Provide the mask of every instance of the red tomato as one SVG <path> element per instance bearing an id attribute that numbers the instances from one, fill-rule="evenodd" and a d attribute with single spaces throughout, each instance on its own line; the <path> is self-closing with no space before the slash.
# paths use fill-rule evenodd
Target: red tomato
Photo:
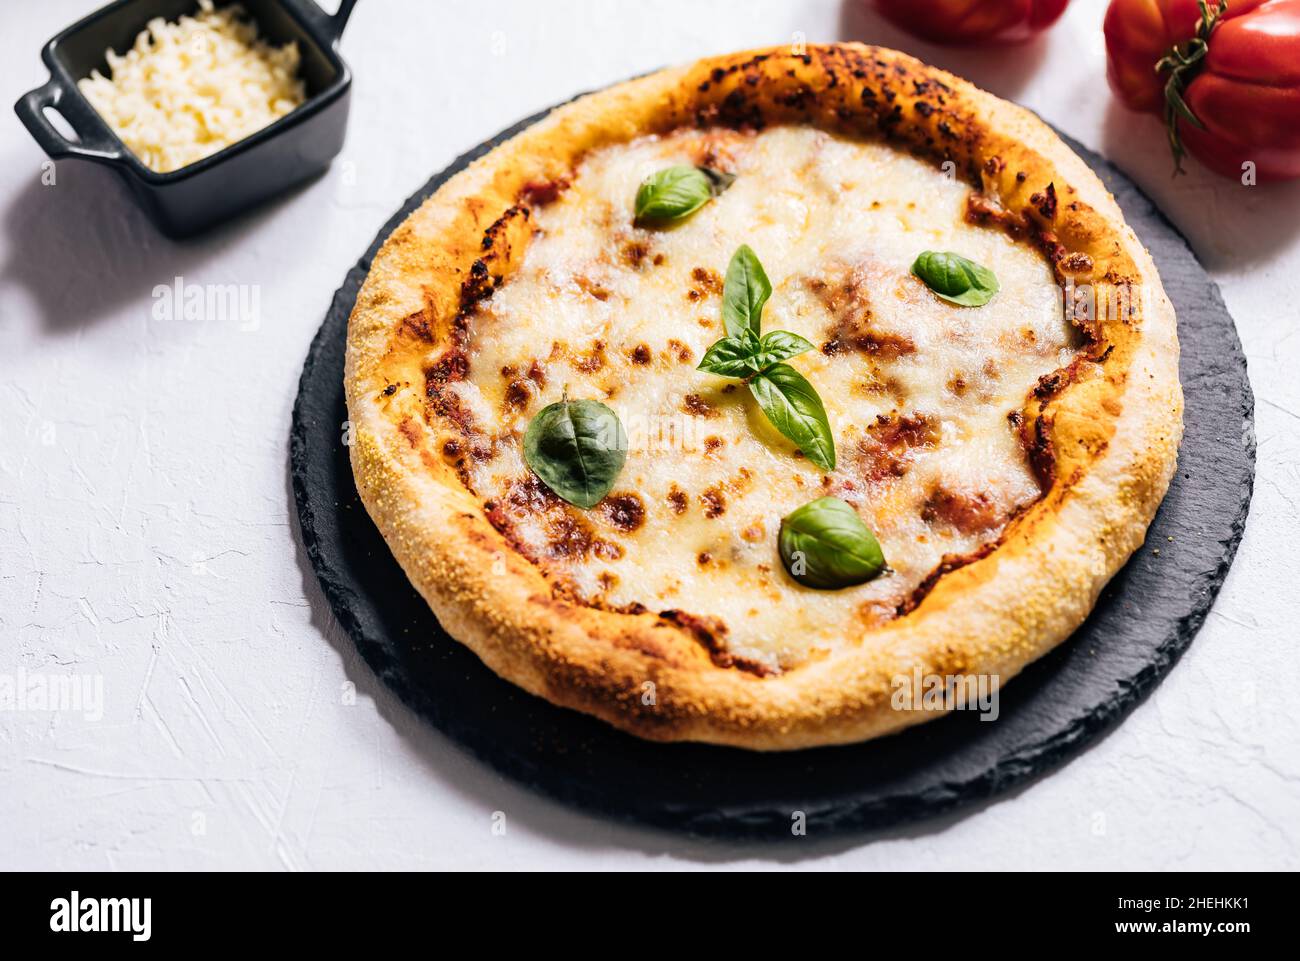
<path id="1" fill-rule="evenodd" d="M 1218 173 L 1239 179 L 1250 161 L 1260 182 L 1300 177 L 1300 0 L 1232 0 L 1221 11 L 1216 0 L 1112 0 L 1103 22 L 1108 52 L 1108 76 L 1112 87 L 1129 108 L 1164 114 L 1176 165 L 1186 150 Z"/>
<path id="2" fill-rule="evenodd" d="M 1052 25 L 1067 7 L 1069 0 L 872 0 L 875 6 L 885 17 L 909 32 L 924 39 L 943 44 L 966 45 L 1022 42 Z"/>

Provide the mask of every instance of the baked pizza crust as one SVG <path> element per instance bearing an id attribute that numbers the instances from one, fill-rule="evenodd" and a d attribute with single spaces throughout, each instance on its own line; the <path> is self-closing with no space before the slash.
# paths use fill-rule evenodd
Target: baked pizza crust
<path id="1" fill-rule="evenodd" d="M 778 750 L 861 741 L 938 716 L 934 712 L 893 709 L 894 678 L 904 675 L 995 675 L 1003 683 L 1070 635 L 1090 612 L 1102 587 L 1140 545 L 1173 473 L 1183 423 L 1175 317 L 1150 257 L 1095 174 L 1034 115 L 902 53 L 855 43 L 740 52 L 657 73 L 590 95 L 558 109 L 452 178 L 395 230 L 376 256 L 350 319 L 345 376 L 353 469 L 362 500 L 405 572 L 447 630 L 501 676 L 554 703 L 589 713 L 638 736 Z M 882 139 L 938 164 L 949 160 L 974 189 L 969 217 L 1007 227 L 1039 246 L 1064 284 L 1132 285 L 1146 294 L 1125 315 L 1094 322 L 1077 361 L 1033 390 L 1018 423 L 1047 492 L 978 555 L 946 559 L 897 617 L 835 654 L 768 677 L 718 664 L 691 619 L 599 609 L 564 594 L 499 532 L 438 447 L 427 414 L 428 360 L 454 339 L 463 317 L 518 267 L 531 235 L 531 208 L 546 201 L 588 151 L 685 126 L 762 127 L 779 123 L 812 125 L 844 135 Z"/>

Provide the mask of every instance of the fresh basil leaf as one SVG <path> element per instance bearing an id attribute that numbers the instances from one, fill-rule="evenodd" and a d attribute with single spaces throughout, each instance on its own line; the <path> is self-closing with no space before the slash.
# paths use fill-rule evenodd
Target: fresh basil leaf
<path id="1" fill-rule="evenodd" d="M 712 169 L 678 165 L 657 172 L 644 180 L 638 190 L 635 201 L 635 220 L 639 225 L 662 225 L 687 217 L 713 198 L 725 191 L 736 177 Z"/>
<path id="2" fill-rule="evenodd" d="M 735 252 L 729 264 L 724 281 L 722 304 L 722 317 L 726 331 L 731 336 L 737 336 L 748 327 L 757 336 L 761 331 L 761 312 L 772 292 L 772 286 L 754 251 L 747 245 L 741 245 Z"/>
<path id="3" fill-rule="evenodd" d="M 879 575 L 886 565 L 879 543 L 852 507 L 838 498 L 827 496 L 803 505 L 783 519 L 778 540 L 779 552 L 786 570 L 802 585 L 825 590 L 845 588 L 866 582 Z"/>
<path id="4" fill-rule="evenodd" d="M 912 266 L 912 273 L 920 279 L 940 298 L 962 306 L 978 307 L 987 304 L 1000 289 L 996 276 L 991 270 L 953 252 L 925 251 L 918 256 Z"/>
<path id="5" fill-rule="evenodd" d="M 547 406 L 532 419 L 524 437 L 524 456 L 528 465 L 547 487 L 564 500 L 581 508 L 590 509 L 600 502 L 611 489 L 626 460 L 628 441 L 622 425 L 614 411 L 600 402 L 588 400 L 571 401 L 566 397 L 559 402 Z"/>
<path id="6" fill-rule="evenodd" d="M 776 363 L 789 359 L 814 349 L 814 345 L 803 337 L 788 331 L 778 330 L 762 335 L 755 358 L 756 369 L 761 371 Z"/>
<path id="7" fill-rule="evenodd" d="M 724 376 L 741 378 L 757 372 L 762 368 L 755 365 L 760 347 L 759 338 L 747 327 L 739 336 L 728 336 L 718 341 L 710 347 L 697 367 L 698 370 Z"/>
<path id="8" fill-rule="evenodd" d="M 749 388 L 767 418 L 781 434 L 797 444 L 810 461 L 823 470 L 829 472 L 835 468 L 836 458 L 833 439 L 824 405 L 812 385 L 794 368 L 784 363 L 778 363 L 749 381 Z"/>

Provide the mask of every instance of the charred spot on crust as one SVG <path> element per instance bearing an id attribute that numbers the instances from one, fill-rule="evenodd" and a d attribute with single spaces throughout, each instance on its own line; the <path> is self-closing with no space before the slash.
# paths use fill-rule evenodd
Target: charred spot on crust
<path id="1" fill-rule="evenodd" d="M 645 518 L 645 507 L 640 497 L 634 493 L 608 495 L 600 504 L 601 512 L 611 525 L 626 533 L 634 531 L 643 525 Z"/>
<path id="2" fill-rule="evenodd" d="M 1046 490 L 1050 487 L 1055 475 L 1055 458 L 1050 436 L 1050 419 L 1044 411 L 1032 419 L 1027 419 L 1020 411 L 1013 411 L 1008 416 L 1008 420 L 1015 431 L 1041 489 Z"/>
<path id="3" fill-rule="evenodd" d="M 1037 192 L 1031 195 L 1030 202 L 1038 211 L 1043 218 L 1050 221 L 1055 218 L 1058 204 L 1054 183 L 1049 183 L 1043 192 Z"/>
<path id="4" fill-rule="evenodd" d="M 508 209 L 484 231 L 480 247 L 482 255 L 471 264 L 468 275 L 461 285 L 459 301 L 460 309 L 454 323 L 455 330 L 463 332 L 468 315 L 482 301 L 488 297 L 503 280 L 500 271 L 505 269 L 509 262 L 512 250 L 512 229 L 518 220 L 527 229 L 531 215 L 530 207 L 517 204 Z"/>
<path id="5" fill-rule="evenodd" d="M 485 232 L 481 242 L 481 249 L 485 252 L 493 251 L 502 240 L 512 220 L 518 216 L 527 221 L 531 215 L 529 208 L 519 205 L 514 205 L 506 210 Z"/>
<path id="6" fill-rule="evenodd" d="M 480 258 L 475 260 L 471 266 L 467 279 L 463 282 L 461 290 L 461 300 L 462 308 L 466 308 L 489 296 L 494 287 L 494 280 L 491 275 L 486 261 Z"/>
<path id="7" fill-rule="evenodd" d="M 1044 403 L 1060 394 L 1069 385 L 1078 381 L 1088 368 L 1092 365 L 1104 362 L 1114 347 L 1110 345 L 1103 348 L 1098 344 L 1093 344 L 1076 355 L 1068 365 L 1050 372 L 1040 377 L 1031 392 L 1031 396 Z"/>
<path id="8" fill-rule="evenodd" d="M 719 104 L 712 105 L 718 121 L 728 126 L 745 129 L 761 130 L 765 127 L 766 121 L 761 104 L 744 90 L 738 87 L 729 92 Z"/>
<path id="9" fill-rule="evenodd" d="M 642 343 L 635 346 L 630 353 L 630 357 L 633 363 L 641 366 L 648 365 L 652 359 L 652 354 L 648 344 Z"/>
<path id="10" fill-rule="evenodd" d="M 730 64 L 726 67 L 716 67 L 711 71 L 710 78 L 699 85 L 698 89 L 700 93 L 707 92 L 714 85 L 719 84 L 729 76 L 739 73 L 748 73 L 771 58 L 771 54 L 759 54 L 743 62 Z"/>
<path id="11" fill-rule="evenodd" d="M 1068 255 L 1062 262 L 1062 268 L 1072 273 L 1085 273 L 1091 271 L 1094 267 L 1094 263 L 1091 257 L 1085 252 L 1075 252 Z"/>
<path id="12" fill-rule="evenodd" d="M 724 446 L 724 441 L 715 435 L 709 435 L 704 440 L 704 446 L 706 454 L 714 454 Z"/>
<path id="13" fill-rule="evenodd" d="M 806 113 L 816 102 L 817 96 L 813 89 L 805 83 L 787 93 L 779 95 L 775 98 L 777 103 L 796 111 Z M 810 59 L 804 63 L 811 63 Z"/>
<path id="14" fill-rule="evenodd" d="M 466 352 L 458 348 L 451 348 L 427 371 L 426 379 L 439 384 L 463 380 L 468 372 L 469 366 Z"/>
<path id="15" fill-rule="evenodd" d="M 425 342 L 430 343 L 434 340 L 433 333 L 427 309 L 422 309 L 403 318 L 398 330 Z"/>
<path id="16" fill-rule="evenodd" d="M 464 380 L 468 372 L 468 357 L 462 349 L 453 346 L 442 357 L 425 371 L 425 393 L 430 410 L 453 424 L 463 432 L 469 432 L 473 425 L 473 418 L 470 412 L 462 403 L 458 395 L 446 387 L 451 383 Z"/>
<path id="17" fill-rule="evenodd" d="M 745 131 L 760 130 L 773 123 L 825 123 L 857 137 L 876 132 L 911 147 L 914 152 L 941 161 L 966 157 L 964 176 L 973 185 L 980 183 L 979 129 L 952 90 L 936 78 L 917 79 L 911 70 L 871 52 L 833 46 L 811 48 L 803 54 L 768 54 L 768 62 L 751 59 L 722 66 L 698 85 L 692 120 L 698 128 L 721 124 Z M 813 80 L 802 69 L 817 63 L 821 75 Z"/>
<path id="18" fill-rule="evenodd" d="M 1033 396 L 1041 400 L 1045 400 L 1057 394 L 1072 380 L 1069 369 L 1062 368 L 1053 371 L 1040 377 L 1032 391 Z"/>

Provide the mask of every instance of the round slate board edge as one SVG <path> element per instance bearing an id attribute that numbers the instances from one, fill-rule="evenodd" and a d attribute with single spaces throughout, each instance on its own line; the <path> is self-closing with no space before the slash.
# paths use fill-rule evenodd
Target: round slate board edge
<path id="1" fill-rule="evenodd" d="M 628 805 L 626 797 L 611 797 L 606 785 L 572 778 L 555 778 L 523 753 L 491 743 L 486 747 L 474 729 L 474 718 L 449 716 L 406 676 L 385 640 L 370 636 L 360 612 L 367 600 L 347 572 L 331 562 L 329 537 L 338 518 L 325 519 L 325 533 L 313 502 L 311 456 L 323 439 L 342 430 L 342 423 L 315 424 L 303 400 L 320 387 L 323 354 L 342 348 L 331 340 L 342 333 L 331 329 L 329 318 L 346 320 L 371 260 L 388 235 L 443 181 L 504 140 L 548 114 L 548 109 L 524 120 L 462 156 L 418 191 L 388 220 L 363 258 L 352 268 L 333 299 L 327 320 L 310 348 L 295 401 L 291 439 L 291 471 L 305 549 L 334 613 L 371 668 L 410 708 L 423 715 L 477 757 L 505 773 L 556 798 L 623 820 L 704 836 L 777 839 L 789 837 L 789 807 L 664 802 Z M 802 807 L 819 833 L 867 830 L 929 818 L 993 796 L 1052 769 L 1113 725 L 1141 701 L 1184 651 L 1203 622 L 1231 562 L 1245 524 L 1253 479 L 1254 441 L 1250 428 L 1254 403 L 1243 367 L 1239 400 L 1245 455 L 1250 467 L 1242 475 L 1238 505 L 1221 540 L 1222 551 L 1213 570 L 1203 572 L 1202 588 L 1169 636 L 1151 654 L 1148 663 L 1081 714 L 1070 719 L 1049 736 L 1007 753 L 974 777 L 935 781 L 922 790 L 849 799 L 808 797 Z M 1227 316 L 1216 286 L 1209 285 L 1218 310 Z M 1173 226 L 1153 207 L 1154 215 L 1176 237 Z M 1232 345 L 1235 362 L 1241 353 L 1233 330 Z M 694 748 L 677 745 L 683 759 Z M 1070 140 L 1071 146 L 1086 157 L 1091 154 Z M 730 749 L 703 748 L 725 756 Z M 852 750 L 863 745 L 821 751 Z M 950 718 L 926 726 L 949 724 Z M 338 383 L 331 370 L 324 375 Z"/>

